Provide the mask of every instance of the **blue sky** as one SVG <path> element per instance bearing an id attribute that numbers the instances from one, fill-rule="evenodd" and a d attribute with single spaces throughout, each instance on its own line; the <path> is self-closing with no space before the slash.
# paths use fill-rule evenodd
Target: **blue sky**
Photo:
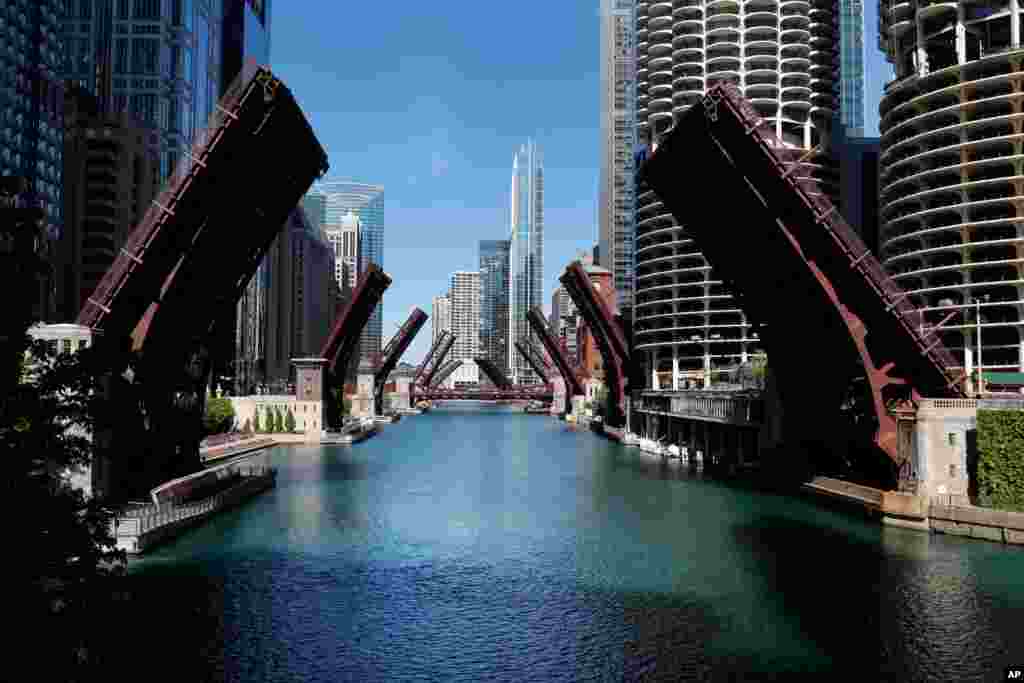
<path id="1" fill-rule="evenodd" d="M 430 314 L 431 297 L 446 291 L 450 272 L 476 268 L 478 240 L 507 238 L 512 154 L 530 136 L 539 142 L 545 163 L 545 299 L 548 303 L 559 273 L 580 250 L 590 248 L 597 239 L 596 199 L 599 152 L 599 36 L 598 0 L 520 0 L 514 3 L 456 1 L 421 3 L 405 0 L 387 5 L 329 0 L 272 2 L 271 66 L 295 94 L 329 156 L 330 176 L 380 184 L 385 186 L 384 267 L 394 281 L 384 298 L 384 342 L 416 305 Z M 866 41 L 870 73 L 882 69 L 875 34 L 876 19 L 869 13 Z M 403 358 L 418 363 L 428 348 L 429 332 L 424 330 Z"/>

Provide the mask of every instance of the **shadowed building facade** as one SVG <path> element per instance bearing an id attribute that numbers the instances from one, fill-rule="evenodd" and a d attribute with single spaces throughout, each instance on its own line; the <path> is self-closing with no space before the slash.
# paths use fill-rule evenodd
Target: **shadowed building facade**
<path id="1" fill-rule="evenodd" d="M 69 82 L 65 91 L 64 180 L 64 230 L 57 243 L 54 265 L 57 282 L 55 304 L 55 319 L 73 321 L 110 266 L 133 228 L 143 217 L 159 188 L 159 132 L 142 125 L 126 112 L 102 113 L 97 98 L 78 85 Z"/>
<path id="2" fill-rule="evenodd" d="M 480 240 L 479 245 L 480 295 L 480 355 L 487 358 L 508 375 L 509 291 L 509 270 L 510 240 Z"/>

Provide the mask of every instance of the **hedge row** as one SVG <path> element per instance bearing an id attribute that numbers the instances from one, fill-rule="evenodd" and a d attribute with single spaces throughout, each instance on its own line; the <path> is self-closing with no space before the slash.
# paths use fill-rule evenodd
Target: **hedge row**
<path id="1" fill-rule="evenodd" d="M 982 506 L 1011 511 L 1024 511 L 1024 413 L 1017 411 L 980 410 L 977 417 L 978 431 L 978 451 L 977 482 L 979 502 Z"/>

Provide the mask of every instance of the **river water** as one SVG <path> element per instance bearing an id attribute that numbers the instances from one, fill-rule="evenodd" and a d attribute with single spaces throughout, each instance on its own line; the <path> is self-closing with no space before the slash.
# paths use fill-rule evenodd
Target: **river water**
<path id="1" fill-rule="evenodd" d="M 131 564 L 131 608 L 136 625 L 120 635 L 124 670 L 156 672 L 161 679 L 263 681 L 804 680 L 841 680 L 942 681 L 1001 680 L 1004 666 L 1024 663 L 1024 549 L 882 527 L 818 503 L 723 483 L 643 459 L 639 453 L 549 418 L 471 405 L 407 418 L 358 446 L 280 447 L 261 456 L 279 468 L 277 487 Z"/>

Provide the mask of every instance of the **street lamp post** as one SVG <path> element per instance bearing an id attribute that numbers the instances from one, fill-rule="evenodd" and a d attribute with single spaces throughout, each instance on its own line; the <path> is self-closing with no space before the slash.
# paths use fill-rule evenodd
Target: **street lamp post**
<path id="1" fill-rule="evenodd" d="M 981 302 L 990 300 L 988 294 L 975 298 L 974 301 L 976 312 L 976 337 L 977 359 L 977 392 L 979 396 L 983 394 L 984 389 L 981 335 L 981 323 L 980 310 Z"/>

